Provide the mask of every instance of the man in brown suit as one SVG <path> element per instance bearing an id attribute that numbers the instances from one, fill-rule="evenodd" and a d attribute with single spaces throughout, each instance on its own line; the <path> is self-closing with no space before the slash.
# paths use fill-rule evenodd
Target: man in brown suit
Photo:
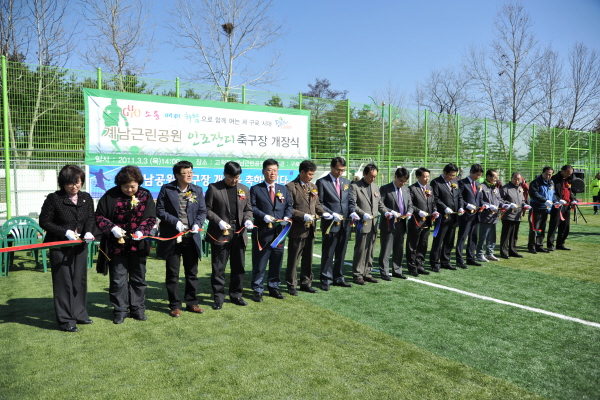
<path id="1" fill-rule="evenodd" d="M 288 259 L 286 273 L 286 280 L 289 294 L 294 296 L 298 294 L 296 289 L 297 283 L 297 267 L 301 257 L 301 271 L 300 290 L 312 293 L 318 292 L 312 286 L 313 275 L 312 270 L 312 259 L 316 227 L 316 217 L 320 215 L 324 218 L 329 219 L 333 218 L 330 214 L 324 211 L 320 203 L 317 186 L 311 182 L 316 170 L 316 165 L 308 159 L 300 163 L 298 178 L 286 184 L 293 202 L 292 218 L 293 222 L 288 235 Z"/>
<path id="2" fill-rule="evenodd" d="M 245 274 L 244 266 L 245 262 L 245 251 L 248 241 L 246 229 L 252 229 L 252 209 L 250 199 L 250 191 L 247 186 L 238 183 L 242 169 L 237 162 L 230 161 L 224 165 L 224 179 L 209 186 L 205 198 L 209 224 L 206 240 L 211 243 L 211 258 L 212 266 L 211 283 L 214 299 L 213 309 L 221 310 L 225 295 L 225 269 L 228 259 L 230 260 L 230 281 L 229 294 L 231 302 L 237 305 L 244 306 L 248 304 L 242 298 L 243 282 Z"/>
<path id="3" fill-rule="evenodd" d="M 356 202 L 356 212 L 351 215 L 354 219 L 361 219 L 362 221 L 358 223 L 354 252 L 353 267 L 353 277 L 356 284 L 363 285 L 367 282 L 378 283 L 378 280 L 372 277 L 371 272 L 373 264 L 374 249 L 377 235 L 377 216 L 378 212 L 382 215 L 389 211 L 384 205 L 380 193 L 379 188 L 375 182 L 379 170 L 375 164 L 368 164 L 363 171 L 363 179 L 352 183 L 353 196 Z"/>

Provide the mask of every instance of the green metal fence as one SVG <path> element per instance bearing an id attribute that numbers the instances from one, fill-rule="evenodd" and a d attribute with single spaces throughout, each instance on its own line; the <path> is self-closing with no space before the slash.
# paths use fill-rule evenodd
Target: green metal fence
<path id="1" fill-rule="evenodd" d="M 350 173 L 360 175 L 360 167 L 374 161 L 380 168 L 380 184 L 389 181 L 398 165 L 411 169 L 426 165 L 435 175 L 450 161 L 467 170 L 474 163 L 498 170 L 501 181 L 506 182 L 513 171 L 520 171 L 529 181 L 540 172 L 544 164 L 556 168 L 569 163 L 584 173 L 586 185 L 600 169 L 600 154 L 599 135 L 595 133 L 572 131 L 484 119 L 479 119 L 378 105 L 304 97 L 300 94 L 287 94 L 232 88 L 226 100 L 216 87 L 205 85 L 132 76 L 121 76 L 94 71 L 85 71 L 9 62 L 2 56 L 2 119 L 3 157 L 0 178 L 0 210 L 4 217 L 19 215 L 18 209 L 13 212 L 11 204 L 18 203 L 20 193 L 26 199 L 28 189 L 20 189 L 11 180 L 15 170 L 58 170 L 66 163 L 83 165 L 85 138 L 83 88 L 96 88 L 154 95 L 235 102 L 286 108 L 311 109 L 311 153 L 313 160 L 325 171 L 331 158 L 340 154 L 348 160 Z"/>

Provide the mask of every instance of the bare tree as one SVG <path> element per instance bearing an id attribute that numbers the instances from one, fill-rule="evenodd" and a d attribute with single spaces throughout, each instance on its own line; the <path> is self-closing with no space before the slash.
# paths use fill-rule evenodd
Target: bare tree
<path id="1" fill-rule="evenodd" d="M 563 72 L 563 64 L 558 53 L 548 48 L 545 53 L 540 78 L 540 88 L 542 96 L 537 108 L 539 115 L 538 121 L 545 127 L 553 127 L 561 121 L 564 114 L 564 108 L 566 104 L 565 87 Z"/>
<path id="2" fill-rule="evenodd" d="M 450 67 L 442 70 L 433 70 L 425 82 L 417 88 L 421 91 L 420 97 L 421 105 L 430 110 L 438 113 L 453 114 L 457 114 L 462 111 L 469 105 L 468 92 L 469 78 L 464 74 L 456 71 Z"/>
<path id="3" fill-rule="evenodd" d="M 567 80 L 567 92 L 568 106 L 564 121 L 564 127 L 568 129 L 573 129 L 584 130 L 593 127 L 594 123 L 600 116 L 600 56 L 595 50 L 591 50 L 582 43 L 576 43 L 573 47 L 569 54 L 570 73 Z"/>
<path id="4" fill-rule="evenodd" d="M 123 75 L 138 75 L 144 71 L 154 49 L 153 44 L 154 24 L 150 19 L 150 13 L 153 3 L 149 2 L 136 0 L 80 0 L 84 17 L 89 24 L 87 41 L 88 45 L 87 51 L 84 55 L 86 61 L 95 68 L 99 67 L 109 72 L 117 75 L 119 90 L 124 91 Z"/>
<path id="5" fill-rule="evenodd" d="M 23 2 L 18 0 L 2 0 L 0 3 L 0 55 L 4 55 L 10 61 L 23 61 L 27 50 L 27 35 L 26 19 Z"/>
<path id="6" fill-rule="evenodd" d="M 230 89 L 244 85 L 253 85 L 258 87 L 277 82 L 280 53 L 276 52 L 263 63 L 257 62 L 258 53 L 265 50 L 283 35 L 283 22 L 272 17 L 273 0 L 177 0 L 169 23 L 172 33 L 171 44 L 185 51 L 186 57 L 194 67 L 194 71 L 187 71 L 191 79 L 209 83 L 218 87 L 224 100 L 228 101 Z"/>
<path id="7" fill-rule="evenodd" d="M 375 102 L 379 104 L 383 103 L 391 105 L 395 108 L 407 108 L 407 97 L 406 92 L 400 89 L 398 85 L 394 85 L 390 79 L 386 84 L 383 88 L 379 90 L 373 91 L 372 95 L 375 100 Z"/>
<path id="8" fill-rule="evenodd" d="M 37 65 L 62 67 L 69 59 L 75 47 L 75 27 L 69 23 L 70 10 L 71 8 L 68 0 L 30 0 L 29 5 L 29 15 L 30 25 L 33 29 L 36 47 L 36 61 Z"/>

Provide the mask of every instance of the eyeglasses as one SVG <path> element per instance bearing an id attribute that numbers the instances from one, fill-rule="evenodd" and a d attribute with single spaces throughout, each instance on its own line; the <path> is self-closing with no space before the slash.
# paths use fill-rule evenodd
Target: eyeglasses
<path id="1" fill-rule="evenodd" d="M 180 173 L 177 175 L 186 176 L 192 176 L 195 174 L 192 172 L 187 172 L 185 173 Z"/>
<path id="2" fill-rule="evenodd" d="M 82 186 L 82 182 L 80 181 L 76 183 L 68 183 L 64 186 L 74 187 L 78 186 Z"/>
<path id="3" fill-rule="evenodd" d="M 341 169 L 339 168 L 333 167 L 334 170 L 341 173 L 343 173 L 347 170 L 345 168 Z"/>

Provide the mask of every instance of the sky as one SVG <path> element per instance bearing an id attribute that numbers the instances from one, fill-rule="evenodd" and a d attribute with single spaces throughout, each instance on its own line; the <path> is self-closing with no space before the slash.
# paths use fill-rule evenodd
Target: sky
<path id="1" fill-rule="evenodd" d="M 285 21 L 286 36 L 276 45 L 282 52 L 282 79 L 277 86 L 264 87 L 260 90 L 293 94 L 308 90 L 308 83 L 314 83 L 316 78 L 328 78 L 335 90 L 347 90 L 350 101 L 368 103 L 376 91 L 381 91 L 389 84 L 411 96 L 417 83 L 424 80 L 432 70 L 460 66 L 463 53 L 472 44 L 488 45 L 493 38 L 493 21 L 504 0 L 413 1 L 401 0 L 342 1 L 318 0 L 290 1 L 276 0 L 274 10 L 276 19 Z M 550 45 L 565 58 L 574 42 L 581 42 L 600 52 L 600 0 L 521 0 L 534 23 L 533 30 L 541 44 Z M 165 79 L 185 78 L 179 52 L 167 45 L 159 45 L 160 51 L 156 52 L 147 70 L 152 78 Z M 168 33 L 159 25 L 171 0 L 156 0 L 153 11 L 157 26 L 156 38 L 165 37 Z"/>

